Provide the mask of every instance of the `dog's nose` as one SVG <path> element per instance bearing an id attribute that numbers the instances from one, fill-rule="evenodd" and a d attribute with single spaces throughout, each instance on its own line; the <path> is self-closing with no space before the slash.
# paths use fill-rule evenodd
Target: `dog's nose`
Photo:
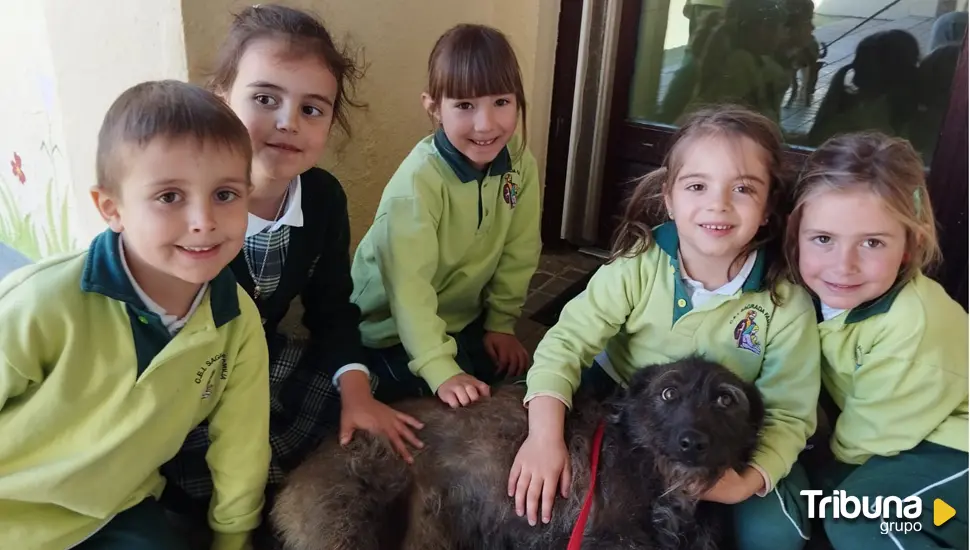
<path id="1" fill-rule="evenodd" d="M 681 451 L 685 453 L 695 454 L 703 453 L 708 447 L 709 442 L 708 437 L 704 434 L 695 430 L 685 430 L 679 434 L 679 446 Z"/>

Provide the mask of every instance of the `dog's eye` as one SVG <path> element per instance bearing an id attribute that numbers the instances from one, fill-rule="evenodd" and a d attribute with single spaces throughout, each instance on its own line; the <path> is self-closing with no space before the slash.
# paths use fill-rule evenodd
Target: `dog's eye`
<path id="1" fill-rule="evenodd" d="M 677 398 L 677 390 L 672 387 L 667 387 L 662 391 L 661 396 L 664 401 L 670 401 Z"/>
<path id="2" fill-rule="evenodd" d="M 721 407 L 728 407 L 733 404 L 734 398 L 729 394 L 724 393 L 719 395 L 717 399 L 717 405 Z"/>

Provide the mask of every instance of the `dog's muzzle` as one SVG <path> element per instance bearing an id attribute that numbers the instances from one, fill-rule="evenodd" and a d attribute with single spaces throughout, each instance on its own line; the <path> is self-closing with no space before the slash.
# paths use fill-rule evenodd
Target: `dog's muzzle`
<path id="1" fill-rule="evenodd" d="M 674 446 L 675 456 L 679 461 L 692 466 L 697 464 L 705 455 L 709 447 L 709 439 L 707 435 L 694 429 L 687 429 L 678 433 L 676 437 L 676 441 Z"/>

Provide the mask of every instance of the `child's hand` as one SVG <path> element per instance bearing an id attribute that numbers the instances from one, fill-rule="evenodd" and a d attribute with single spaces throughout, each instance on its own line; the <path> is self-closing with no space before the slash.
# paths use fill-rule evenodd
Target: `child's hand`
<path id="1" fill-rule="evenodd" d="M 483 340 L 485 349 L 495 364 L 497 373 L 507 372 L 507 376 L 514 377 L 522 374 L 528 369 L 530 361 L 528 353 L 519 341 L 514 335 L 487 331 Z"/>
<path id="2" fill-rule="evenodd" d="M 460 406 L 466 406 L 482 398 L 490 396 L 490 389 L 488 385 L 474 377 L 465 373 L 460 373 L 450 378 L 440 385 L 437 391 L 438 398 L 453 408 L 457 408 Z"/>
<path id="3" fill-rule="evenodd" d="M 413 458 L 404 442 L 406 440 L 418 449 L 423 448 L 425 444 L 416 437 L 411 428 L 420 429 L 424 427 L 423 423 L 376 400 L 370 392 L 366 376 L 353 376 L 359 373 L 346 373 L 341 379 L 341 396 L 342 408 L 340 420 L 340 445 L 347 445 L 351 440 L 355 430 L 362 429 L 376 436 L 387 437 L 400 455 L 409 463 L 413 463 Z M 362 386 L 358 378 L 363 378 Z"/>
<path id="4" fill-rule="evenodd" d="M 745 501 L 764 487 L 764 479 L 759 471 L 752 467 L 748 467 L 742 475 L 732 468 L 727 469 L 715 485 L 702 496 L 702 500 L 717 502 L 725 504 L 735 504 Z"/>
<path id="5" fill-rule="evenodd" d="M 520 518 L 525 512 L 530 525 L 535 526 L 541 511 L 542 523 L 549 523 L 558 485 L 563 499 L 568 497 L 571 480 L 571 471 L 568 453 L 563 436 L 555 435 L 547 437 L 530 433 L 517 454 L 510 472 L 508 484 L 508 496 L 514 497 L 516 513 Z"/>

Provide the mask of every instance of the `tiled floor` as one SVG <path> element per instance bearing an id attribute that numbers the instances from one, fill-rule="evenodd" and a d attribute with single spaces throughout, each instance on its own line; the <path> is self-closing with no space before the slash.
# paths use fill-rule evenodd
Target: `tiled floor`
<path id="1" fill-rule="evenodd" d="M 547 327 L 531 319 L 531 316 L 573 283 L 592 271 L 602 263 L 601 259 L 573 250 L 544 252 L 541 257 L 539 266 L 531 282 L 529 292 L 523 313 L 516 327 L 517 336 L 531 355 L 539 341 L 546 332 Z M 299 297 L 297 297 L 280 326 L 281 330 L 293 335 L 305 337 L 309 335 L 301 322 L 303 310 Z"/>
<path id="2" fill-rule="evenodd" d="M 574 283 L 601 265 L 602 259 L 575 251 L 553 251 L 542 253 L 539 266 L 532 280 L 527 300 L 521 317 L 516 327 L 516 334 L 531 356 L 548 327 L 532 320 L 531 316 Z"/>

